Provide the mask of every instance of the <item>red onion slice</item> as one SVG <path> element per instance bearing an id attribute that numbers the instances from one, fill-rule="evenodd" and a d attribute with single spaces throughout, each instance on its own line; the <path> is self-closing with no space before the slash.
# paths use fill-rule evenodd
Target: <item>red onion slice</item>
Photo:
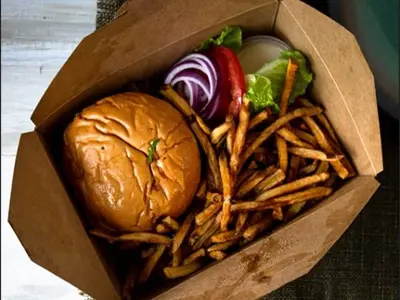
<path id="1" fill-rule="evenodd" d="M 201 87 L 204 93 L 206 94 L 207 98 L 211 99 L 212 95 L 210 93 L 209 85 L 207 81 L 200 75 L 196 73 L 188 71 L 183 71 L 180 73 L 170 82 L 171 86 L 173 86 L 177 83 L 181 81 L 192 82 L 196 84 Z"/>

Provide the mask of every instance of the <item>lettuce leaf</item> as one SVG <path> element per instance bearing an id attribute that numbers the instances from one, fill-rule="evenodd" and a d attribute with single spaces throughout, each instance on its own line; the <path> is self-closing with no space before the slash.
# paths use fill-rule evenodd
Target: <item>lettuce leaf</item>
<path id="1" fill-rule="evenodd" d="M 261 75 L 249 74 L 251 75 L 246 75 L 247 91 L 245 96 L 249 99 L 253 113 L 259 113 L 267 107 L 269 107 L 275 112 L 279 111 L 279 104 L 275 101 L 274 101 L 272 89 L 271 85 L 271 81 L 267 78 Z"/>
<path id="2" fill-rule="evenodd" d="M 289 103 L 293 103 L 296 98 L 301 95 L 305 94 L 308 84 L 312 81 L 313 77 L 312 73 L 307 66 L 308 62 L 301 52 L 294 50 L 285 50 L 281 52 L 280 57 L 276 60 L 266 63 L 261 69 L 256 72 L 256 75 L 260 75 L 266 77 L 271 81 L 272 93 L 275 102 L 279 103 L 281 94 L 283 89 L 286 71 L 287 70 L 288 60 L 290 58 L 298 64 L 299 68 L 296 73 L 293 88 L 289 99 Z"/>
<path id="3" fill-rule="evenodd" d="M 218 37 L 214 38 L 210 38 L 205 41 L 201 44 L 197 50 L 197 51 L 206 50 L 210 48 L 210 47 L 214 45 L 219 46 L 224 46 L 231 49 L 235 51 L 239 51 L 242 46 L 242 32 L 240 28 L 235 26 L 234 27 L 228 26 L 226 26 Z"/>

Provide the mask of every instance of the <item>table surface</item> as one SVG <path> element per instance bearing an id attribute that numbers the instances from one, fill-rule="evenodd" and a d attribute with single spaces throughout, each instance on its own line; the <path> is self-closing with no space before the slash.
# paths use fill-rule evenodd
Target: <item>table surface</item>
<path id="1" fill-rule="evenodd" d="M 51 80 L 82 37 L 93 31 L 96 25 L 96 0 L 31 0 L 2 0 L 1 5 L 2 18 L 1 95 L 1 232 L 1 269 L 1 300 L 65 300 L 84 299 L 78 293 L 77 289 L 30 261 L 7 221 L 10 191 L 16 151 L 20 133 L 34 129 L 30 119 L 31 113 Z M 382 186 L 347 232 L 310 274 L 269 295 L 264 299 L 364 299 L 393 300 L 398 298 L 395 289 L 398 283 L 398 253 L 397 248 L 398 238 L 398 152 L 398 123 L 380 111 L 383 147 L 385 162 L 385 172 L 378 177 Z M 328 279 L 332 271 L 336 280 Z"/>

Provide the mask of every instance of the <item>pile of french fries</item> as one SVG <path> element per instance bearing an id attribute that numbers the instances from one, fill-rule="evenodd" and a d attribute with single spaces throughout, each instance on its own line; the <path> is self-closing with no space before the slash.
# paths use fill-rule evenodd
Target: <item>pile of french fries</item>
<path id="1" fill-rule="evenodd" d="M 209 260 L 221 260 L 241 246 L 250 242 L 276 224 L 289 221 L 307 207 L 332 194 L 336 178 L 344 180 L 355 175 L 355 171 L 340 145 L 336 135 L 321 107 L 313 104 L 305 98 L 299 98 L 289 107 L 289 98 L 298 66 L 290 60 L 281 99 L 279 116 L 275 116 L 267 109 L 251 118 L 249 101 L 244 97 L 238 118 L 229 115 L 223 124 L 211 130 L 182 98 L 169 86 L 164 86 L 161 92 L 186 118 L 200 145 L 207 160 L 206 174 L 200 185 L 192 205 L 182 221 L 176 220 L 168 216 L 158 221 L 154 233 L 136 232 L 115 237 L 96 231 L 91 232 L 96 235 L 107 239 L 111 242 L 126 241 L 133 243 L 133 248 L 140 250 L 144 264 L 141 270 L 132 271 L 127 278 L 125 286 L 128 291 L 136 284 L 143 284 L 148 280 L 162 256 L 169 257 L 163 271 L 165 277 L 172 279 L 189 275 L 201 268 Z"/>

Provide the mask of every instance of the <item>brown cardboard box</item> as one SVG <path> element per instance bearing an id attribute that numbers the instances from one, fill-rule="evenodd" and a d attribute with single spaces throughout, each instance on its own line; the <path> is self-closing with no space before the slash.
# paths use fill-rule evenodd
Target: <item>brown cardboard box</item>
<path id="1" fill-rule="evenodd" d="M 120 283 L 110 255 L 88 235 L 62 180 L 62 171 L 59 165 L 59 149 L 62 131 L 77 111 L 103 96 L 112 93 L 127 83 L 165 71 L 176 60 L 193 49 L 203 40 L 219 33 L 225 25 L 239 25 L 248 33 L 273 33 L 303 52 L 309 59 L 316 76 L 312 89 L 313 99 L 320 101 L 355 165 L 359 175 L 313 209 L 270 235 L 258 240 L 239 252 L 185 280 L 158 286 L 137 298 L 174 299 L 256 299 L 307 273 L 323 256 L 347 228 L 380 185 L 373 177 L 383 169 L 379 126 L 373 77 L 353 35 L 335 22 L 298 0 L 197 0 L 145 1 L 130 1 L 114 22 L 88 36 L 82 41 L 52 82 L 33 114 L 32 119 L 36 126 L 35 131 L 21 135 L 16 163 L 10 204 L 9 221 L 32 260 L 43 267 L 98 299 L 119 299 Z"/>

